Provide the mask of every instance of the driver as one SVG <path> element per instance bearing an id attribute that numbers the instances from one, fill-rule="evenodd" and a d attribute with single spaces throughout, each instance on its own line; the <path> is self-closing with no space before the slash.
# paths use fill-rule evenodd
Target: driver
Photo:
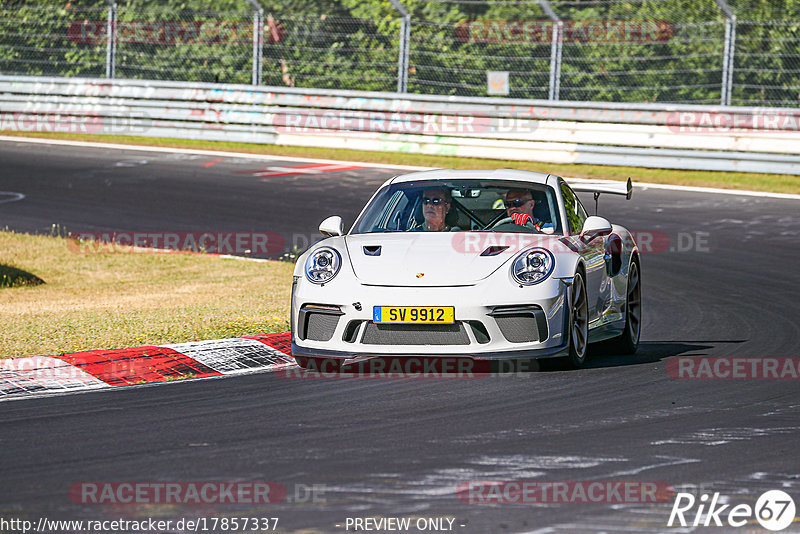
<path id="1" fill-rule="evenodd" d="M 523 189 L 512 189 L 507 192 L 504 203 L 509 217 L 513 220 L 514 224 L 531 228 L 541 232 L 546 224 L 535 218 L 533 214 L 534 202 L 531 191 Z"/>

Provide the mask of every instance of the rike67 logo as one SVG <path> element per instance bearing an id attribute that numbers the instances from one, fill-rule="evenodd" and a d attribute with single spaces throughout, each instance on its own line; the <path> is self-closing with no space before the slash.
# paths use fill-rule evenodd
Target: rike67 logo
<path id="1" fill-rule="evenodd" d="M 732 505 L 729 498 L 716 492 L 709 499 L 709 494 L 704 494 L 697 498 L 691 493 L 677 493 L 667 525 L 685 527 L 689 526 L 698 527 L 720 526 L 741 527 L 756 520 L 763 528 L 772 531 L 780 531 L 786 529 L 794 521 L 796 509 L 795 504 L 791 496 L 780 490 L 770 490 L 762 494 L 757 500 L 754 507 L 747 504 L 740 504 Z"/>

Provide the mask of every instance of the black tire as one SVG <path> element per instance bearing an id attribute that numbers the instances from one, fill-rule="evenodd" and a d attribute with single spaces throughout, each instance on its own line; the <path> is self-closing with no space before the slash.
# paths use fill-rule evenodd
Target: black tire
<path id="1" fill-rule="evenodd" d="M 608 348 L 616 354 L 632 355 L 637 351 L 639 343 L 641 331 L 641 278 L 638 260 L 634 259 L 631 264 L 629 269 L 625 310 L 625 325 L 623 334 L 609 341 Z"/>
<path id="2" fill-rule="evenodd" d="M 571 365 L 576 368 L 581 368 L 586 365 L 588 344 L 588 302 L 585 283 L 582 272 L 579 272 L 575 274 L 571 288 L 571 300 L 569 338 L 569 353 L 568 358 Z"/>

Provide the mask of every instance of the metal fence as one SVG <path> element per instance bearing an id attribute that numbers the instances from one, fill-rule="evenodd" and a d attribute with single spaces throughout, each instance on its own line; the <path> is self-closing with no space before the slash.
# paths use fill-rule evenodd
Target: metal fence
<path id="1" fill-rule="evenodd" d="M 601 102 L 651 102 L 798 107 L 800 88 L 800 0 L 493 0 L 362 0 L 186 0 L 166 3 L 153 0 L 6 0 L 0 7 L 0 75 L 72 76 L 251 84 L 271 86 L 406 92 L 417 94 L 479 96 Z"/>

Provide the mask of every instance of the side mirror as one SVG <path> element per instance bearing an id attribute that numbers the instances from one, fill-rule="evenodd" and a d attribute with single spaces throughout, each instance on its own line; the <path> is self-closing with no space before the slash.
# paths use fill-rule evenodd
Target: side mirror
<path id="1" fill-rule="evenodd" d="M 327 237 L 340 236 L 344 234 L 344 230 L 342 218 L 339 216 L 331 216 L 322 221 L 319 227 L 319 232 L 323 235 Z"/>
<path id="2" fill-rule="evenodd" d="M 610 234 L 612 231 L 611 223 L 605 218 L 597 216 L 589 216 L 584 222 L 580 235 L 580 237 L 588 241 L 596 237 Z"/>

